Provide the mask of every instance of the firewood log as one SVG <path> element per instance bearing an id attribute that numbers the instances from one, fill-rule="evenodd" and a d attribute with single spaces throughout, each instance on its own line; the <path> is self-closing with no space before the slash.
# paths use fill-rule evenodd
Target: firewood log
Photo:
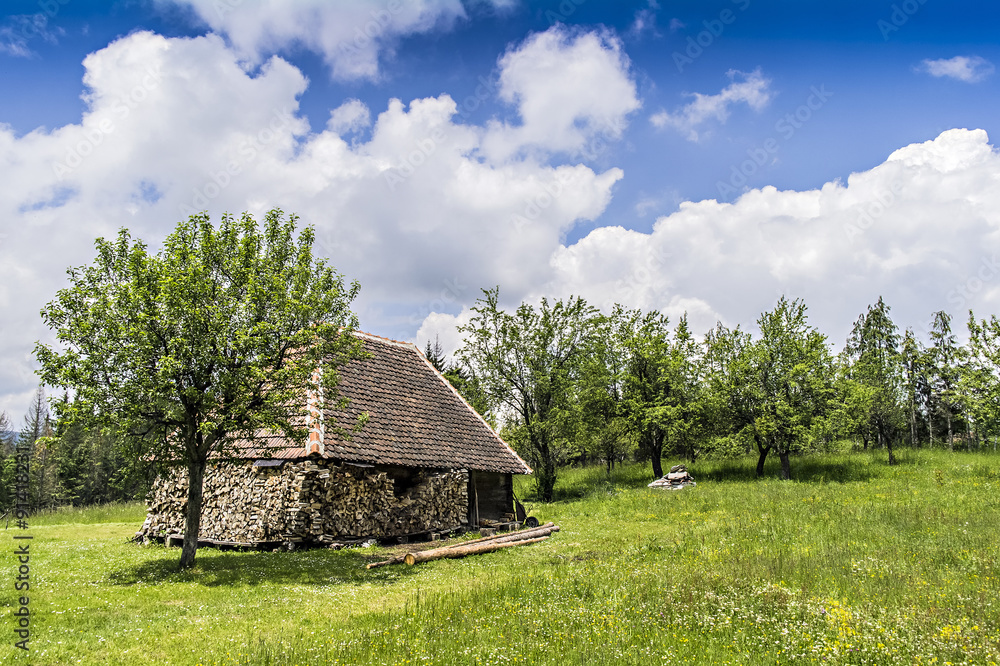
<path id="1" fill-rule="evenodd" d="M 405 564 L 410 565 L 445 558 L 460 558 L 465 556 L 493 551 L 509 547 L 531 544 L 547 540 L 550 537 L 544 536 L 538 538 L 518 540 L 504 543 L 481 543 L 468 546 L 461 546 L 449 548 L 441 548 L 418 552 L 407 553 L 404 558 Z"/>

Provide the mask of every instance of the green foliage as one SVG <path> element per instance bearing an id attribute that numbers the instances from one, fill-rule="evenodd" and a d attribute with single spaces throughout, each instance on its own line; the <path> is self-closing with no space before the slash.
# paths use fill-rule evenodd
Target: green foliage
<path id="1" fill-rule="evenodd" d="M 889 316 L 889 308 L 880 297 L 877 303 L 858 319 L 845 346 L 843 356 L 848 367 L 846 389 L 850 394 L 845 402 L 853 411 L 853 417 L 866 441 L 872 437 L 887 448 L 890 465 L 896 463 L 892 445 L 899 437 L 905 423 L 904 402 L 904 369 L 901 360 L 899 331 Z"/>
<path id="2" fill-rule="evenodd" d="M 657 405 L 652 408 L 650 415 L 666 435 L 665 448 L 670 452 L 686 456 L 692 463 L 696 460 L 699 446 L 708 430 L 709 405 L 702 376 L 702 346 L 696 342 L 689 329 L 686 313 L 679 320 L 668 345 L 661 372 L 667 390 Z"/>
<path id="3" fill-rule="evenodd" d="M 464 368 L 479 384 L 490 400 L 514 428 L 513 441 L 532 467 L 542 497 L 550 500 L 558 465 L 566 460 L 573 449 L 570 437 L 575 428 L 572 411 L 572 391 L 580 372 L 582 362 L 592 347 L 599 316 L 582 298 L 572 298 L 550 304 L 545 298 L 538 309 L 523 302 L 512 315 L 498 306 L 498 289 L 486 290 L 472 310 L 475 314 L 467 325 L 458 329 L 466 334 L 464 346 L 456 353 Z"/>
<path id="4" fill-rule="evenodd" d="M 762 337 L 749 349 L 751 369 L 751 399 L 755 416 L 752 428 L 755 436 L 778 454 L 782 465 L 782 476 L 787 479 L 790 475 L 789 454 L 803 448 L 815 423 L 827 414 L 833 393 L 833 362 L 824 336 L 808 324 L 805 304 L 800 300 L 789 301 L 781 296 L 774 310 L 763 314 L 758 321 Z"/>
<path id="5" fill-rule="evenodd" d="M 969 338 L 968 362 L 964 367 L 959 380 L 960 391 L 963 396 L 965 407 L 971 415 L 982 436 L 997 438 L 1000 434 L 1000 322 L 995 314 L 978 322 L 970 310 L 968 324 Z"/>
<path id="6" fill-rule="evenodd" d="M 669 434 L 664 426 L 664 414 L 660 407 L 665 406 L 673 388 L 670 375 L 669 319 L 658 312 L 643 313 L 638 310 L 626 310 L 617 306 L 612 316 L 614 336 L 623 350 L 624 361 L 621 368 L 622 404 L 623 417 L 638 446 L 640 453 L 651 461 L 653 477 L 658 478 L 663 476 L 661 458 Z"/>
<path id="7" fill-rule="evenodd" d="M 964 349 L 958 345 L 956 336 L 951 329 L 951 316 L 943 311 L 935 312 L 930 336 L 932 344 L 928 351 L 931 388 L 936 410 L 944 419 L 946 426 L 946 440 L 949 450 L 953 449 L 954 431 L 954 421 L 960 413 L 962 397 L 959 391 L 959 380 L 960 366 L 964 360 Z"/>
<path id="8" fill-rule="evenodd" d="M 496 428 L 496 419 L 489 397 L 483 389 L 477 378 L 469 375 L 459 363 L 448 363 L 442 346 L 437 336 L 433 345 L 427 340 L 424 355 L 431 364 L 459 393 L 462 397 L 491 427 Z"/>
<path id="9" fill-rule="evenodd" d="M 590 349 L 581 362 L 580 377 L 575 387 L 574 406 L 576 410 L 577 436 L 584 456 L 604 462 L 607 474 L 611 474 L 616 463 L 627 458 L 635 448 L 635 438 L 627 419 L 624 389 L 624 374 L 627 361 L 627 355 L 621 329 L 621 307 L 610 317 L 602 317 L 597 324 Z"/>
<path id="10" fill-rule="evenodd" d="M 205 213 L 181 222 L 155 255 L 123 228 L 114 242 L 98 238 L 94 265 L 68 269 L 70 285 L 41 311 L 46 325 L 55 330 L 60 348 L 38 343 L 35 349 L 44 383 L 73 390 L 74 400 L 57 402 L 57 409 L 67 422 L 81 421 L 119 433 L 131 459 L 153 458 L 186 463 L 191 478 L 182 566 L 191 566 L 196 550 L 202 479 L 209 455 L 225 455 L 238 440 L 253 440 L 261 431 L 278 431 L 294 441 L 304 441 L 308 431 L 304 417 L 305 391 L 319 368 L 318 389 L 328 405 L 337 405 L 337 368 L 358 353 L 360 341 L 348 332 L 357 322 L 347 307 L 359 290 L 357 283 L 347 286 L 340 275 L 312 255 L 314 231 L 307 227 L 295 238 L 296 217 L 272 209 L 260 229 L 249 213 L 238 219 L 226 214 L 216 228 Z"/>

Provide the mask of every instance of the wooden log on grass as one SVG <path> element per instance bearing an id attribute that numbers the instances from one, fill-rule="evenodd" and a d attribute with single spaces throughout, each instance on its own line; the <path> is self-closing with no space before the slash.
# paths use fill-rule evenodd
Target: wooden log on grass
<path id="1" fill-rule="evenodd" d="M 404 558 L 405 564 L 410 565 L 445 558 L 459 558 L 471 555 L 489 552 L 509 547 L 525 545 L 539 542 L 549 539 L 548 535 L 536 538 L 524 539 L 501 543 L 490 542 L 446 548 L 440 548 L 419 552 L 407 553 Z"/>
<path id="2" fill-rule="evenodd" d="M 405 555 L 400 555 L 383 561 L 375 562 L 367 564 L 365 568 L 370 569 L 402 563 L 404 561 Z"/>
<path id="3" fill-rule="evenodd" d="M 559 527 L 550 522 L 537 528 L 512 533 L 508 533 L 496 536 L 486 537 L 444 546 L 441 548 L 457 548 L 480 543 L 504 543 L 546 536 L 554 532 L 559 531 Z"/>
<path id="4" fill-rule="evenodd" d="M 533 539 L 532 543 L 536 542 L 541 537 L 546 537 L 561 528 L 550 522 L 541 527 L 500 536 L 486 537 L 439 547 L 434 551 L 448 550 L 461 548 L 466 549 L 473 545 L 509 544 Z M 403 563 L 407 554 L 402 554 L 386 560 L 367 564 L 365 569 L 371 569 Z M 480 552 L 490 552 L 488 548 Z"/>

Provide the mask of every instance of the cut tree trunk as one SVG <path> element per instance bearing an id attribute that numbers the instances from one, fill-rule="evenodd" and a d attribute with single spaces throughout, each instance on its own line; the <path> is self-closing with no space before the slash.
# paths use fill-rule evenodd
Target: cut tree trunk
<path id="1" fill-rule="evenodd" d="M 436 550 L 452 548 L 459 548 L 471 545 L 486 543 L 504 543 L 535 538 L 542 536 L 547 536 L 554 532 L 559 531 L 559 527 L 550 522 L 542 526 L 531 529 L 504 535 L 484 537 L 478 539 L 447 545 Z"/>
<path id="2" fill-rule="evenodd" d="M 547 540 L 549 536 L 537 537 L 539 538 L 523 539 L 502 543 L 488 542 L 475 544 L 468 546 L 458 546 L 447 548 L 442 548 L 419 552 L 406 554 L 404 560 L 407 565 L 412 565 L 423 562 L 446 558 L 460 558 L 465 556 L 493 551 L 509 547 L 531 544 Z"/>
<path id="3" fill-rule="evenodd" d="M 503 543 L 508 543 L 546 536 L 561 529 L 551 521 L 539 527 L 532 529 L 500 536 L 485 537 L 449 545 L 433 550 L 443 550 L 457 548 L 463 548 L 476 545 Z M 376 562 L 366 565 L 366 569 L 378 568 L 404 562 L 407 554 L 403 554 L 384 561 Z"/>

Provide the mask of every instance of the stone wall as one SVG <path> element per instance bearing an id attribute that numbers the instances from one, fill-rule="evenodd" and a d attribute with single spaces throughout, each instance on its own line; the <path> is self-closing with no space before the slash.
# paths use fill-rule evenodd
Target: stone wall
<path id="1" fill-rule="evenodd" d="M 468 474 L 465 470 L 451 471 L 412 470 L 406 491 L 399 492 L 390 473 L 384 469 L 337 464 L 324 460 L 288 461 L 282 467 L 253 467 L 250 461 L 211 464 L 206 471 L 200 532 L 200 539 L 248 543 L 298 539 L 321 542 L 355 538 L 397 536 L 453 528 L 467 523 L 468 499 Z M 148 516 L 138 536 L 157 537 L 183 533 L 187 491 L 187 469 L 175 468 L 157 479 L 147 499 Z"/>

